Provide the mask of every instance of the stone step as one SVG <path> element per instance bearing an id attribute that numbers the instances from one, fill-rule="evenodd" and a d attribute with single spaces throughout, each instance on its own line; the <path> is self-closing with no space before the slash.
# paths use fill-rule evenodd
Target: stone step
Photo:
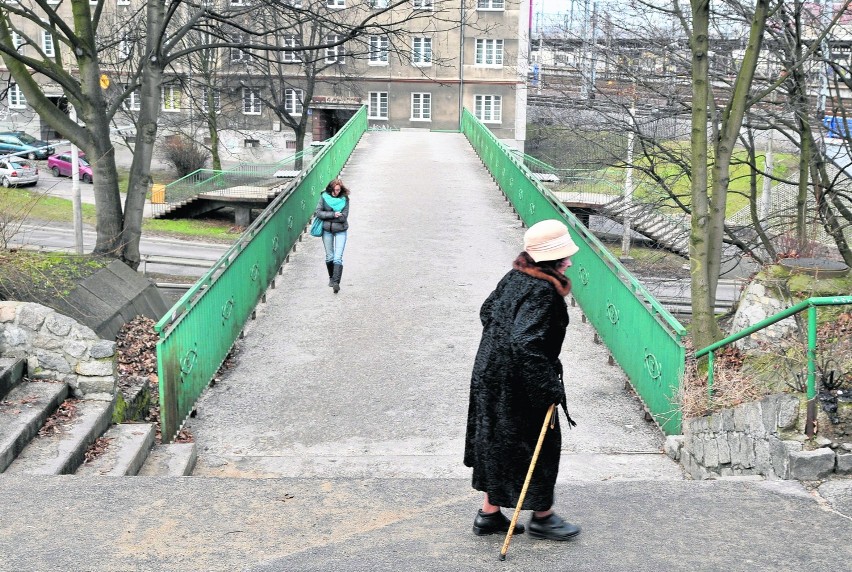
<path id="1" fill-rule="evenodd" d="M 96 458 L 81 465 L 76 471 L 76 475 L 131 476 L 136 475 L 145 462 L 154 443 L 155 435 L 155 425 L 151 423 L 123 423 L 112 426 L 102 437 L 110 440 L 104 452 Z"/>
<path id="2" fill-rule="evenodd" d="M 191 475 L 197 460 L 197 448 L 195 442 L 191 443 L 177 443 L 156 445 L 149 455 L 147 460 L 137 475 L 141 476 L 186 476 Z"/>
<path id="3" fill-rule="evenodd" d="M 107 401 L 83 399 L 74 402 L 76 411 L 71 421 L 62 425 L 56 433 L 44 436 L 38 436 L 29 443 L 7 469 L 6 473 L 46 475 L 71 474 L 82 464 L 87 447 L 95 441 L 108 427 L 111 421 L 114 401 Z"/>
<path id="4" fill-rule="evenodd" d="M 26 369 L 24 360 L 9 358 L 0 358 L 0 399 L 5 395 L 22 380 Z"/>
<path id="5" fill-rule="evenodd" d="M 28 381 L 15 386 L 0 402 L 0 473 L 6 470 L 15 458 L 36 435 L 45 421 L 68 395 L 68 385 L 62 382 Z"/>

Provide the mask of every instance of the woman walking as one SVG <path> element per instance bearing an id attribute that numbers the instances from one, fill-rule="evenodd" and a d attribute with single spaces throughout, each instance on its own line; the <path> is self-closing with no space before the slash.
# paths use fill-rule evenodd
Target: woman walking
<path id="1" fill-rule="evenodd" d="M 339 178 L 330 182 L 321 196 L 314 215 L 323 221 L 322 226 L 323 230 L 322 237 L 325 250 L 325 259 L 329 277 L 329 286 L 333 288 L 335 294 L 339 292 L 343 268 L 343 254 L 347 238 L 349 206 L 349 191 Z"/>
<path id="2" fill-rule="evenodd" d="M 472 374 L 464 460 L 465 465 L 473 468 L 472 487 L 485 493 L 482 506 L 474 520 L 473 531 L 478 535 L 508 532 L 510 521 L 501 511 L 501 507 L 515 507 L 548 409 L 553 404 L 561 404 L 570 426 L 575 424 L 568 415 L 559 357 L 569 319 L 564 297 L 570 292 L 571 283 L 564 273 L 578 249 L 562 221 L 546 220 L 529 227 L 524 237 L 524 249 L 481 307 L 480 314 L 483 331 Z M 522 508 L 534 512 L 527 529 L 532 537 L 566 541 L 580 533 L 580 528 L 563 520 L 552 509 L 561 448 L 561 437 L 558 416 L 554 414 L 552 426 L 547 432 Z M 513 533 L 520 534 L 526 529 L 519 523 Z"/>

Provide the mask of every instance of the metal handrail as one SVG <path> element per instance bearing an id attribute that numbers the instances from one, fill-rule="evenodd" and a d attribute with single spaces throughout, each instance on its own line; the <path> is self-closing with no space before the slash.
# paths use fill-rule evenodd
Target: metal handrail
<path id="1" fill-rule="evenodd" d="M 817 307 L 852 304 L 852 296 L 837 296 L 833 297 L 812 297 L 800 302 L 741 331 L 695 352 L 695 359 L 708 355 L 708 395 L 713 396 L 713 377 L 714 355 L 716 350 L 807 309 L 808 314 L 807 384 L 808 416 L 806 423 L 806 434 L 812 436 L 815 431 L 814 423 L 816 390 L 815 379 L 816 368 L 815 364 L 817 333 Z"/>

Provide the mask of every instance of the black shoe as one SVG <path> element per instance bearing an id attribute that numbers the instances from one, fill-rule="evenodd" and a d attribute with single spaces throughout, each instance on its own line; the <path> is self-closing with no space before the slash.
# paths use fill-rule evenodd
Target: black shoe
<path id="1" fill-rule="evenodd" d="M 473 529 L 474 534 L 481 536 L 508 532 L 511 521 L 500 511 L 493 513 L 483 513 L 481 508 L 474 520 Z M 516 523 L 513 535 L 524 534 L 525 529 L 524 524 Z"/>
<path id="2" fill-rule="evenodd" d="M 529 523 L 529 535 L 534 538 L 561 541 L 568 540 L 577 536 L 581 532 L 581 528 L 566 521 L 554 513 L 552 513 L 548 516 L 540 519 L 533 516 Z"/>
<path id="3" fill-rule="evenodd" d="M 333 287 L 333 281 L 332 279 L 334 268 L 333 262 L 327 260 L 326 265 L 329 277 L 329 287 Z"/>

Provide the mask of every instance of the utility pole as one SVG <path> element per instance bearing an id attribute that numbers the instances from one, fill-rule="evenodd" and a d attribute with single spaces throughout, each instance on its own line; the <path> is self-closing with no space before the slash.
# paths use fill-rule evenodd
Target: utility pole
<path id="1" fill-rule="evenodd" d="M 82 205 L 80 185 L 79 182 L 79 152 L 77 146 L 71 143 L 71 158 L 72 198 L 73 224 L 75 240 L 75 250 L 78 255 L 83 255 Z M 76 111 L 73 105 L 69 104 L 69 117 L 75 124 L 77 121 Z"/>
<path id="2" fill-rule="evenodd" d="M 586 76 L 586 63 L 588 59 L 589 11 L 589 6 L 590 0 L 584 0 L 582 31 L 582 49 L 581 56 L 578 67 L 581 75 L 581 94 L 584 99 L 589 98 L 588 88 L 588 84 Z"/>
<path id="3" fill-rule="evenodd" d="M 773 143 L 773 138 L 774 128 L 771 127 L 768 131 L 768 136 L 765 157 L 764 173 L 759 216 L 761 221 L 767 221 L 770 213 L 771 203 L 771 190 L 772 180 L 770 177 L 774 170 Z"/>
<path id="4" fill-rule="evenodd" d="M 627 150 L 624 192 L 625 211 L 622 224 L 623 228 L 621 252 L 620 260 L 631 260 L 630 251 L 632 227 L 632 223 L 629 206 L 632 202 L 634 192 L 633 173 L 633 151 L 636 123 L 635 119 L 636 109 L 636 85 L 634 82 L 633 89 L 633 95 L 629 112 L 629 127 L 627 139 Z"/>
<path id="5" fill-rule="evenodd" d="M 593 6 L 591 21 L 592 28 L 590 48 L 591 52 L 589 60 L 589 71 L 588 75 L 589 81 L 589 85 L 587 93 L 589 99 L 594 99 L 595 95 L 596 73 L 597 45 L 596 37 L 597 35 L 597 25 L 598 3 L 597 0 Z"/>

